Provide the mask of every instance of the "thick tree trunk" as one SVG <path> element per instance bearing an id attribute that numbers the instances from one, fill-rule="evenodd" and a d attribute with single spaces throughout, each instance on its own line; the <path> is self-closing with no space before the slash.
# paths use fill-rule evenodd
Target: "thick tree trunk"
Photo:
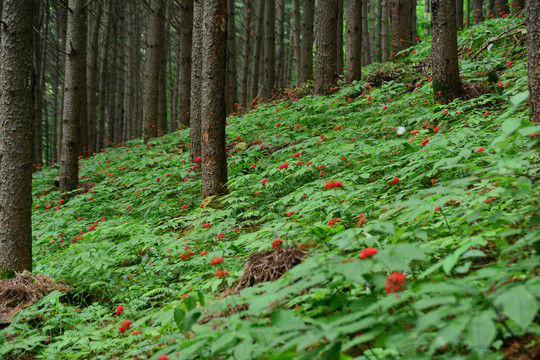
<path id="1" fill-rule="evenodd" d="M 267 0 L 265 3 L 264 38 L 264 86 L 262 96 L 265 100 L 269 100 L 272 95 L 272 91 L 275 86 L 275 43 L 275 1 L 271 1 Z"/>
<path id="2" fill-rule="evenodd" d="M 161 32 L 163 31 L 164 13 L 164 0 L 150 0 L 150 12 L 148 16 L 147 38 L 146 45 L 146 59 L 145 76 L 146 80 L 145 89 L 145 107 L 144 138 L 146 141 L 157 136 L 158 117 L 160 81 L 160 62 L 162 42 Z"/>
<path id="3" fill-rule="evenodd" d="M 337 74 L 343 74 L 344 66 L 344 62 L 343 57 L 344 59 L 343 42 L 344 42 L 343 37 L 343 29 L 344 5 L 343 0 L 338 0 L 338 8 L 337 29 L 336 33 L 337 45 L 337 57 L 336 62 L 337 60 L 336 66 Z"/>
<path id="4" fill-rule="evenodd" d="M 362 8 L 362 0 L 348 0 L 346 3 L 346 69 L 347 67 L 346 76 L 346 81 L 350 83 L 355 80 L 360 80 L 362 72 L 361 70 L 362 36 L 361 16 Z"/>
<path id="5" fill-rule="evenodd" d="M 85 85 L 84 71 L 86 54 L 84 51 L 86 39 L 85 38 L 86 26 L 84 4 L 84 0 L 69 0 L 69 9 L 67 23 L 65 80 L 65 93 L 64 108 L 62 122 L 63 131 L 62 148 L 60 170 L 60 193 L 71 191 L 77 188 L 79 182 L 78 175 L 78 158 L 80 147 L 79 138 L 80 134 L 79 130 L 82 112 L 83 102 L 87 99 L 83 97 Z"/>
<path id="6" fill-rule="evenodd" d="M 527 26 L 528 56 L 528 85 L 530 93 L 529 100 L 529 119 L 536 125 L 540 125 L 540 3 L 536 0 L 526 0 Z"/>
<path id="7" fill-rule="evenodd" d="M 369 34 L 368 27 L 369 11 L 368 4 L 369 0 L 364 0 L 362 3 L 362 14 L 361 18 L 362 24 L 362 65 L 369 65 L 371 62 L 371 54 Z"/>
<path id="8" fill-rule="evenodd" d="M 391 29 L 392 53 L 394 55 L 412 45 L 411 32 L 411 16 L 407 16 L 410 14 L 412 4 L 411 0 L 390 0 L 390 6 Z"/>
<path id="9" fill-rule="evenodd" d="M 32 78 L 33 21 L 34 9 L 33 0 L 3 0 L 2 25 L 10 30 L 0 33 L 2 48 L 0 54 L 0 205 L 0 279 L 17 271 L 32 270 L 32 233 L 31 218 L 32 196 L 32 137 L 33 117 L 32 88 L 28 79 Z"/>
<path id="10" fill-rule="evenodd" d="M 464 15 L 463 9 L 464 5 L 464 0 L 455 0 L 456 12 L 456 26 L 457 30 L 459 30 L 463 29 Z"/>
<path id="11" fill-rule="evenodd" d="M 462 87 L 459 72 L 457 48 L 457 34 L 455 16 L 455 4 L 447 0 L 431 0 L 432 20 L 432 46 L 433 90 L 435 100 L 444 104 L 452 101 L 462 95 Z"/>
<path id="12" fill-rule="evenodd" d="M 179 110 L 178 108 L 180 124 L 187 126 L 190 126 L 190 109 L 191 105 L 190 90 L 192 85 L 191 81 L 192 59 L 192 43 L 194 22 L 193 21 L 193 0 L 182 0 L 180 12 L 181 19 L 180 28 L 181 33 L 180 50 L 180 67 Z"/>
<path id="13" fill-rule="evenodd" d="M 202 60 L 202 37 L 204 10 L 203 0 L 193 0 L 193 28 L 192 51 L 191 80 L 191 87 L 190 94 L 191 98 L 190 109 L 190 162 L 195 163 L 197 158 L 201 156 L 201 110 Z M 187 89 L 182 90 L 187 92 Z"/>
<path id="14" fill-rule="evenodd" d="M 251 16 L 252 12 L 251 3 L 253 3 L 249 0 L 244 0 L 244 7 L 243 28 L 242 51 L 242 62 L 241 83 L 240 102 L 241 106 L 247 107 L 247 105 L 249 90 L 249 55 L 250 45 L 252 26 Z"/>
<path id="15" fill-rule="evenodd" d="M 226 61 L 226 44 L 227 7 L 224 0 L 204 0 L 204 7 L 203 36 L 202 45 L 203 72 L 202 77 L 201 124 L 202 154 L 201 158 L 202 174 L 202 194 L 203 198 L 214 195 L 221 195 L 227 192 L 225 185 L 228 179 L 227 172 L 227 162 L 225 146 L 225 127 L 226 117 L 224 104 Z"/>
<path id="16" fill-rule="evenodd" d="M 337 49 L 337 40 L 335 34 L 335 30 L 337 26 L 338 10 L 338 0 L 318 0 L 316 27 L 317 28 L 316 39 L 315 77 L 315 92 L 319 94 L 325 94 L 329 92 L 330 88 L 336 85 L 337 76 L 336 71 Z"/>
<path id="17" fill-rule="evenodd" d="M 301 52 L 301 60 L 300 83 L 303 85 L 308 81 L 313 79 L 313 41 L 314 37 L 313 33 L 314 29 L 315 0 L 303 0 L 303 20 L 302 29 Z"/>
<path id="18" fill-rule="evenodd" d="M 295 74 L 295 86 L 300 88 L 301 84 L 300 80 L 301 62 L 301 43 L 300 36 L 301 32 L 300 17 L 300 0 L 293 0 L 293 24 L 292 33 L 294 41 L 294 52 Z"/>
<path id="19" fill-rule="evenodd" d="M 483 8 L 484 0 L 474 0 L 473 3 L 473 12 L 474 24 L 476 25 L 484 21 L 484 17 Z"/>
<path id="20" fill-rule="evenodd" d="M 227 70 L 228 78 L 227 76 L 228 84 L 228 108 L 225 110 L 229 113 L 232 113 L 236 107 L 235 105 L 238 101 L 238 93 L 237 80 L 238 82 L 237 71 L 236 46 L 236 37 L 235 14 L 235 5 L 234 0 L 227 0 L 228 21 L 227 26 Z"/>
<path id="21" fill-rule="evenodd" d="M 88 64 L 87 77 L 87 94 L 88 126 L 88 138 L 87 142 L 89 150 L 94 151 L 96 148 L 96 104 L 97 73 L 98 67 L 97 67 L 99 36 L 99 31 L 103 6 L 101 2 L 96 2 L 94 5 L 95 17 L 88 21 L 88 32 L 89 34 L 87 48 L 87 60 Z"/>
<path id="22" fill-rule="evenodd" d="M 285 61 L 284 38 L 284 28 L 285 6 L 285 0 L 277 0 L 277 11 L 276 15 L 277 27 L 276 52 L 276 76 L 275 87 L 280 90 L 284 85 L 283 80 L 283 76 L 285 72 Z M 229 19 L 230 24 L 231 19 Z"/>
<path id="23" fill-rule="evenodd" d="M 381 47 L 382 57 L 382 62 L 387 62 L 389 58 L 389 7 L 388 0 L 379 0 L 382 2 L 381 23 L 381 33 L 382 43 Z"/>
<path id="24" fill-rule="evenodd" d="M 262 56 L 263 29 L 264 23 L 264 16 L 265 0 L 258 0 L 257 14 L 256 23 L 256 30 L 254 44 L 255 42 L 253 57 L 253 70 L 251 86 L 251 99 L 256 101 L 259 97 L 259 93 L 260 89 L 259 83 L 262 82 L 260 76 L 260 64 Z"/>

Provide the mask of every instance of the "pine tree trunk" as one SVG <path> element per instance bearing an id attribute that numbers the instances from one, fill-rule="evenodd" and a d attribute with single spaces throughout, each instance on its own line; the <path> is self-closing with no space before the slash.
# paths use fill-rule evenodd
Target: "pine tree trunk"
<path id="1" fill-rule="evenodd" d="M 146 80 L 145 89 L 145 109 L 144 132 L 144 137 L 145 141 L 158 136 L 157 125 L 158 127 L 159 105 L 160 79 L 160 60 L 162 43 L 161 45 L 164 17 L 164 4 L 163 0 L 150 0 L 150 12 L 148 16 L 147 36 L 146 47 L 146 59 L 145 76 Z"/>
<path id="2" fill-rule="evenodd" d="M 411 45 L 415 45 L 416 44 L 418 39 L 417 26 L 416 6 L 417 0 L 410 0 L 411 2 Z"/>
<path id="3" fill-rule="evenodd" d="M 392 45 L 392 54 L 394 55 L 412 45 L 411 32 L 411 16 L 403 15 L 404 14 L 410 14 L 411 6 L 411 0 L 389 0 L 390 2 L 391 33 Z"/>
<path id="4" fill-rule="evenodd" d="M 61 55 L 62 63 L 61 67 L 63 75 L 61 78 L 60 89 L 61 89 L 59 109 L 59 117 L 58 136 L 57 140 L 58 148 L 58 156 L 57 158 L 59 162 L 61 159 L 62 146 L 63 130 L 62 122 L 64 109 L 65 89 L 65 67 L 67 55 L 63 54 Z M 57 13 L 57 17 L 59 25 L 59 31 L 61 42 L 61 49 L 65 50 L 66 46 L 67 34 L 67 9 L 60 5 L 56 5 Z"/>
<path id="5" fill-rule="evenodd" d="M 467 30 L 469 27 L 470 29 L 470 24 L 471 6 L 471 0 L 467 0 L 466 5 L 466 18 L 465 20 Z"/>
<path id="6" fill-rule="evenodd" d="M 169 17 L 170 9 L 170 2 L 164 0 L 164 10 L 163 17 L 160 22 L 161 26 L 160 41 L 160 48 L 159 83 L 158 106 L 158 136 L 162 136 L 167 133 L 168 128 L 167 117 L 167 83 L 166 72 L 168 60 L 168 53 L 167 49 L 168 47 L 170 16 Z"/>
<path id="7" fill-rule="evenodd" d="M 80 75 L 82 78 L 81 82 L 82 86 L 80 89 L 80 94 L 81 98 L 80 107 L 79 130 L 79 155 L 84 155 L 86 150 L 88 149 L 88 130 L 87 95 L 87 83 L 86 85 L 87 77 L 87 40 L 86 36 L 87 32 L 87 12 L 83 5 L 82 13 L 84 17 L 83 26 L 83 38 L 81 42 L 80 50 L 82 53 L 82 59 L 83 65 L 81 69 Z"/>
<path id="8" fill-rule="evenodd" d="M 336 33 L 337 43 L 337 61 L 336 74 L 343 74 L 344 62 L 343 57 L 344 59 L 343 42 L 343 29 L 344 5 L 343 0 L 338 0 L 338 8 L 337 29 Z"/>
<path id="9" fill-rule="evenodd" d="M 32 77 L 33 21 L 34 9 L 33 0 L 3 0 L 2 26 L 10 30 L 0 33 L 2 48 L 0 55 L 0 133 L 0 203 L 3 207 L 0 216 L 0 273 L 2 277 L 14 272 L 32 271 L 32 232 L 31 219 L 32 197 L 32 138 L 33 116 L 32 87 L 28 80 Z"/>
<path id="10" fill-rule="evenodd" d="M 301 32 L 300 17 L 300 0 L 293 0 L 293 26 L 292 31 L 294 42 L 294 52 L 295 74 L 295 86 L 300 88 L 301 84 L 300 78 L 301 64 L 301 43 L 300 36 Z"/>
<path id="11" fill-rule="evenodd" d="M 108 147 L 112 146 L 114 139 L 114 122 L 116 118 L 117 88 L 117 81 L 118 77 L 116 73 L 117 64 L 120 60 L 118 46 L 118 24 L 117 20 L 118 14 L 118 9 L 115 2 L 111 10 L 113 13 L 113 20 L 110 24 L 111 28 L 111 54 L 110 65 L 108 70 L 107 81 L 108 92 L 107 107 L 106 134 L 106 146 Z"/>
<path id="12" fill-rule="evenodd" d="M 225 127 L 226 117 L 224 103 L 226 63 L 227 11 L 226 3 L 222 0 L 204 0 L 204 7 L 203 36 L 202 47 L 203 71 L 202 75 L 201 122 L 202 156 L 201 162 L 202 172 L 202 194 L 203 198 L 214 195 L 221 195 L 227 192 L 225 185 L 227 181 L 227 162 L 225 146 Z"/>
<path id="13" fill-rule="evenodd" d="M 114 120 L 113 124 L 114 128 L 113 145 L 115 146 L 122 143 L 123 139 L 124 105 L 125 94 L 124 90 L 126 57 L 125 44 L 126 37 L 125 36 L 125 4 L 126 0 L 116 0 L 115 3 L 117 7 L 117 18 L 118 28 L 116 37 L 118 42 L 116 46 L 118 53 L 116 64 L 115 74 L 116 78 L 115 82 L 116 90 Z"/>
<path id="14" fill-rule="evenodd" d="M 99 83 L 98 110 L 98 118 L 96 144 L 96 151 L 99 151 L 106 146 L 104 143 L 106 135 L 105 128 L 106 130 L 107 116 L 107 101 L 109 93 L 108 83 L 107 81 L 109 65 L 109 50 L 111 47 L 111 38 L 112 26 L 111 26 L 113 19 L 112 2 L 108 2 L 106 5 L 106 14 L 104 26 L 103 45 L 103 53 L 100 66 Z"/>
<path id="15" fill-rule="evenodd" d="M 45 58 L 44 54 L 45 48 L 40 36 L 40 30 L 43 23 L 43 18 L 44 8 L 43 4 L 39 2 L 34 13 L 34 26 L 35 30 L 33 33 L 34 37 L 33 41 L 34 47 L 34 58 L 33 56 L 34 74 L 33 78 L 34 84 L 34 104 L 33 151 L 33 162 L 36 167 L 42 164 L 42 154 L 43 150 L 42 137 L 42 130 L 43 116 L 42 112 L 43 100 L 43 87 Z"/>
<path id="16" fill-rule="evenodd" d="M 431 25 L 430 16 L 430 0 L 425 0 L 424 11 L 424 19 L 428 21 L 426 21 L 426 26 L 424 30 L 424 36 L 427 37 L 430 33 L 430 23 Z"/>
<path id="17" fill-rule="evenodd" d="M 369 34 L 368 25 L 369 11 L 368 4 L 369 0 L 364 0 L 362 3 L 362 18 L 361 16 L 362 24 L 362 48 L 363 46 L 362 53 L 362 65 L 369 65 L 371 62 L 371 54 Z"/>
<path id="18" fill-rule="evenodd" d="M 338 0 L 318 0 L 316 27 L 318 30 L 316 34 L 315 80 L 315 92 L 319 94 L 325 94 L 329 92 L 332 87 L 336 85 L 337 76 L 336 71 L 337 49 L 337 40 L 335 34 L 335 30 L 337 26 L 338 10 Z"/>
<path id="19" fill-rule="evenodd" d="M 488 0 L 487 5 L 487 18 L 489 19 L 494 17 L 495 16 L 494 5 L 494 0 Z"/>
<path id="20" fill-rule="evenodd" d="M 87 77 L 87 88 L 88 132 L 87 149 L 94 151 L 96 148 L 96 107 L 97 69 L 98 71 L 97 63 L 99 48 L 98 49 L 99 39 L 99 31 L 103 6 L 101 2 L 96 2 L 94 5 L 95 17 L 88 21 L 88 30 L 87 59 L 88 64 Z"/>
<path id="21" fill-rule="evenodd" d="M 494 3 L 494 11 L 495 17 L 499 17 L 498 18 L 507 16 L 510 12 L 510 9 L 508 4 L 508 0 L 495 0 Z"/>
<path id="22" fill-rule="evenodd" d="M 181 33 L 180 48 L 180 74 L 179 103 L 179 119 L 181 125 L 190 126 L 190 112 L 191 104 L 190 91 L 192 84 L 191 80 L 192 74 L 192 43 L 194 23 L 194 5 L 192 0 L 181 0 L 181 16 L 180 29 Z"/>
<path id="23" fill-rule="evenodd" d="M 377 1 L 377 27 L 376 48 L 376 61 L 381 62 L 382 62 L 382 21 L 381 23 L 382 15 L 382 0 Z"/>
<path id="24" fill-rule="evenodd" d="M 250 46 L 252 26 L 251 13 L 252 15 L 251 0 L 244 0 L 243 34 L 242 45 L 242 63 L 241 84 L 240 103 L 242 107 L 247 107 L 248 96 L 249 90 L 249 60 Z"/>
<path id="25" fill-rule="evenodd" d="M 259 84 L 262 80 L 260 76 L 260 63 L 262 59 L 262 49 L 264 20 L 264 16 L 265 0 L 258 0 L 257 16 L 256 21 L 256 27 L 255 42 L 253 58 L 253 71 L 251 87 L 251 96 L 252 100 L 258 100 L 260 88 Z"/>
<path id="26" fill-rule="evenodd" d="M 201 156 L 201 107 L 202 63 L 202 36 L 204 12 L 203 0 L 193 0 L 193 27 L 192 50 L 191 81 L 191 87 L 190 94 L 191 98 L 190 109 L 190 162 L 194 164 L 197 158 Z M 187 91 L 187 89 L 181 89 L 181 91 Z"/>
<path id="27" fill-rule="evenodd" d="M 275 42 L 275 1 L 266 0 L 265 5 L 264 50 L 264 85 L 262 97 L 267 101 L 272 97 L 272 93 L 275 86 L 275 63 L 276 59 Z"/>
<path id="28" fill-rule="evenodd" d="M 276 61 L 275 59 L 276 66 L 275 73 L 276 71 L 275 88 L 280 89 L 283 87 L 283 83 L 282 79 L 285 71 L 285 60 L 284 56 L 285 52 L 284 47 L 284 32 L 285 0 L 276 0 L 276 7 L 277 5 L 276 14 L 277 29 L 276 48 Z"/>
<path id="29" fill-rule="evenodd" d="M 464 14 L 463 12 L 464 0 L 455 0 L 456 12 L 456 24 L 457 30 L 459 30 L 463 29 L 463 20 Z"/>
<path id="30" fill-rule="evenodd" d="M 346 81 L 350 83 L 355 80 L 360 80 L 362 72 L 361 68 L 362 40 L 362 28 L 361 24 L 362 0 L 348 0 L 346 3 L 346 41 Z"/>
<path id="31" fill-rule="evenodd" d="M 459 72 L 457 48 L 457 34 L 455 16 L 455 4 L 447 0 L 431 0 L 432 26 L 432 58 L 433 78 L 432 82 L 434 95 L 435 100 L 443 104 L 448 103 L 461 96 L 462 92 L 462 87 Z"/>
<path id="32" fill-rule="evenodd" d="M 228 101 L 229 107 L 226 109 L 227 113 L 232 113 L 237 106 L 234 105 L 238 103 L 238 88 L 237 84 L 238 80 L 237 71 L 236 46 L 236 36 L 235 13 L 235 5 L 234 0 L 227 0 L 228 21 L 227 24 L 227 53 L 228 93 Z"/>
<path id="33" fill-rule="evenodd" d="M 484 1 L 485 0 L 473 0 L 473 12 L 474 24 L 476 25 L 484 21 L 483 7 Z"/>
<path id="34" fill-rule="evenodd" d="M 65 93 L 64 108 L 62 122 L 63 131 L 61 161 L 60 168 L 60 193 L 64 193 L 76 189 L 78 185 L 78 157 L 80 149 L 79 140 L 80 133 L 79 128 L 81 120 L 83 102 L 87 102 L 83 91 L 86 85 L 83 77 L 85 64 L 86 53 L 84 52 L 86 40 L 85 37 L 86 29 L 84 4 L 84 0 L 69 0 L 69 9 L 67 23 L 65 79 Z"/>
<path id="35" fill-rule="evenodd" d="M 315 0 L 304 0 L 303 5 L 303 20 L 302 29 L 301 52 L 301 62 L 300 83 L 303 85 L 308 81 L 313 79 L 313 45 L 314 33 L 313 35 L 314 28 Z"/>
<path id="36" fill-rule="evenodd" d="M 382 43 L 381 47 L 382 55 L 382 62 L 387 62 L 389 58 L 389 5 L 388 0 L 379 0 L 382 1 L 382 5 L 381 26 L 382 26 L 381 33 Z"/>
<path id="37" fill-rule="evenodd" d="M 527 23 L 528 67 L 528 85 L 530 94 L 529 99 L 529 119 L 536 125 L 540 125 L 540 3 L 535 0 L 527 0 L 526 3 Z"/>
<path id="38" fill-rule="evenodd" d="M 370 53 L 370 62 L 372 63 L 376 61 L 376 38 L 375 23 L 376 13 L 375 0 L 369 0 L 369 31 Z"/>

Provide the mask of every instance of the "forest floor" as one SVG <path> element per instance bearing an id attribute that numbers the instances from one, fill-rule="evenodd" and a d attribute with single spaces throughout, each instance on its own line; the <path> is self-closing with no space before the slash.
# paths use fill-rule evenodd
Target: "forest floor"
<path id="1" fill-rule="evenodd" d="M 227 117 L 229 195 L 202 201 L 200 171 L 189 160 L 189 129 L 182 129 L 144 144 L 138 139 L 80 160 L 81 189 L 62 199 L 53 183 L 60 172 L 57 164 L 34 173 L 34 275 L 26 274 L 0 284 L 0 311 L 6 313 L 16 307 L 24 308 L 0 332 L 0 357 L 7 359 L 108 359 L 112 358 L 155 359 L 533 359 L 540 355 L 538 316 L 540 292 L 539 262 L 540 236 L 539 127 L 528 122 L 526 47 L 522 19 L 496 19 L 459 33 L 460 65 L 468 97 L 446 105 L 434 104 L 429 69 L 429 39 L 399 55 L 395 62 L 366 66 L 363 80 L 335 89 L 329 96 L 311 96 L 309 88 L 288 90 L 275 103 L 259 105 Z M 36 298 L 13 300 L 13 285 L 29 286 Z M 50 283 L 44 276 L 62 283 Z"/>

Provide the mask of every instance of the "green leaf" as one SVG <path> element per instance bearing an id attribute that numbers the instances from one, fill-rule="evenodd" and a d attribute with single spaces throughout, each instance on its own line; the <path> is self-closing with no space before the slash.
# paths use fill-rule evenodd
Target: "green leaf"
<path id="1" fill-rule="evenodd" d="M 459 248 L 452 254 L 446 257 L 443 261 L 443 269 L 445 273 L 449 275 L 451 271 L 456 264 L 459 260 L 462 254 L 466 252 L 469 248 L 470 246 L 469 244 L 465 244 Z"/>
<path id="2" fill-rule="evenodd" d="M 515 106 L 517 106 L 528 99 L 530 94 L 528 90 L 521 92 L 510 98 L 511 103 Z"/>
<path id="3" fill-rule="evenodd" d="M 184 303 L 186 307 L 187 311 L 190 311 L 197 307 L 195 296 L 189 295 L 184 299 Z"/>
<path id="4" fill-rule="evenodd" d="M 197 321 L 200 317 L 201 316 L 201 312 L 200 308 L 199 308 L 189 312 L 186 316 L 185 321 L 185 325 L 184 330 L 186 333 L 190 331 L 192 327 Z"/>
<path id="5" fill-rule="evenodd" d="M 509 135 L 519 129 L 522 121 L 521 118 L 510 118 L 503 123 L 501 127 L 501 131 L 506 135 Z"/>
<path id="6" fill-rule="evenodd" d="M 205 306 L 205 300 L 203 295 L 201 291 L 199 289 L 197 292 L 197 297 L 199 302 L 201 306 Z"/>
<path id="7" fill-rule="evenodd" d="M 473 317 L 469 323 L 464 339 L 464 343 L 469 346 L 472 350 L 482 354 L 486 352 L 496 336 L 496 328 L 492 318 L 494 314 L 492 311 L 484 311 L 479 315 Z"/>
<path id="8" fill-rule="evenodd" d="M 494 304 L 502 309 L 503 314 L 507 316 L 523 329 L 527 328 L 535 318 L 539 308 L 538 302 L 532 294 L 526 289 L 524 285 L 519 285 L 511 287 L 500 294 L 497 292 Z"/>
<path id="9" fill-rule="evenodd" d="M 232 250 L 237 253 L 243 254 L 247 254 L 247 252 L 238 246 L 233 243 L 231 243 L 231 245 L 230 245 Z"/>
<path id="10" fill-rule="evenodd" d="M 182 333 L 185 323 L 184 324 L 185 315 L 185 311 L 184 309 L 180 307 L 176 307 L 175 309 L 174 307 L 174 319 L 177 326 L 180 332 L 181 331 Z"/>
<path id="11" fill-rule="evenodd" d="M 461 336 L 465 328 L 471 317 L 469 316 L 460 316 L 451 322 L 439 332 L 433 343 L 433 348 L 439 348 L 445 346 L 449 344 L 454 344 L 458 343 Z"/>

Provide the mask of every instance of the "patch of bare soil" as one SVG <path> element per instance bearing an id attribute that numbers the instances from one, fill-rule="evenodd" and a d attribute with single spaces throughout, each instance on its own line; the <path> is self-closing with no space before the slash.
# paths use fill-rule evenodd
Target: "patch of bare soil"
<path id="1" fill-rule="evenodd" d="M 15 278 L 3 280 L 0 280 L 0 326 L 11 323 L 12 316 L 23 309 L 30 306 L 38 301 L 41 297 L 50 293 L 56 290 L 63 291 L 70 291 L 72 288 L 62 283 L 58 283 L 48 277 L 40 275 L 35 275 L 27 271 L 21 273 L 17 273 Z"/>
<path id="2" fill-rule="evenodd" d="M 506 359 L 511 360 L 536 360 L 540 359 L 540 338 L 533 334 L 523 336 L 510 338 L 505 341 L 505 344 L 502 349 L 505 355 Z"/>
<path id="3" fill-rule="evenodd" d="M 464 82 L 463 85 L 464 98 L 467 100 L 477 98 L 483 95 L 488 93 L 492 93 L 494 91 L 492 87 L 483 84 L 479 82 L 473 83 Z"/>

